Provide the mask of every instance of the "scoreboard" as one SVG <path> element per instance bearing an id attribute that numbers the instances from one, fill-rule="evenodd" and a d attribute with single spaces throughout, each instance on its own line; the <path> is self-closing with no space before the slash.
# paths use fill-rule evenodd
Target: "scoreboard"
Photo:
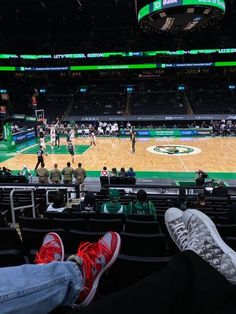
<path id="1" fill-rule="evenodd" d="M 183 30 L 187 31 L 206 27 L 210 23 L 211 25 L 218 22 L 224 16 L 226 8 L 225 1 L 223 0 L 157 0 L 153 2 L 145 0 L 139 0 L 138 5 L 138 21 L 142 29 L 156 30 L 161 32 L 166 31 L 174 31 Z"/>

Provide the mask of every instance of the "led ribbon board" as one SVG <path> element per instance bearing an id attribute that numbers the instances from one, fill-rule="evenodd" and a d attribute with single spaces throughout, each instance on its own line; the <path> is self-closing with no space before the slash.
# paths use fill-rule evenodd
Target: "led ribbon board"
<path id="1" fill-rule="evenodd" d="M 46 72 L 53 71 L 57 72 L 66 71 L 101 71 L 124 70 L 133 70 L 156 69 L 180 68 L 198 68 L 203 67 L 207 68 L 212 67 L 236 67 L 236 61 L 221 61 L 217 62 L 213 62 L 191 63 L 165 63 L 133 64 L 129 64 L 97 65 L 72 66 L 64 67 L 38 67 L 4 66 L 0 66 L 0 72 L 4 71 L 7 72 L 13 71 L 16 72 Z"/>

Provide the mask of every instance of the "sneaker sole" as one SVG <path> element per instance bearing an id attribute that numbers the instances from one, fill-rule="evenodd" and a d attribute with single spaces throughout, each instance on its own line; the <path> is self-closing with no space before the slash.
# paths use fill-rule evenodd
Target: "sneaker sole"
<path id="1" fill-rule="evenodd" d="M 121 243 L 121 239 L 118 233 L 114 232 L 117 236 L 118 239 L 116 248 L 114 253 L 111 259 L 107 265 L 104 268 L 98 275 L 93 284 L 93 286 L 89 294 L 85 300 L 78 306 L 80 307 L 84 307 L 88 305 L 93 299 L 95 295 L 98 285 L 99 282 L 101 277 L 105 271 L 106 271 L 110 268 L 117 258 L 119 254 Z"/>
<path id="2" fill-rule="evenodd" d="M 235 257 L 236 252 L 227 245 L 223 240 L 218 232 L 216 227 L 212 220 L 206 215 L 198 210 L 190 209 L 186 211 L 186 212 L 190 213 L 195 216 L 198 217 L 207 228 L 210 232 L 211 235 L 215 241 L 225 254 L 231 255 L 229 256 L 231 257 L 233 253 L 234 259 Z"/>
<path id="3" fill-rule="evenodd" d="M 49 234 L 52 234 L 59 240 L 62 251 L 61 255 L 62 257 L 61 261 L 64 261 L 64 246 L 61 238 L 58 234 L 54 232 L 50 232 Z"/>

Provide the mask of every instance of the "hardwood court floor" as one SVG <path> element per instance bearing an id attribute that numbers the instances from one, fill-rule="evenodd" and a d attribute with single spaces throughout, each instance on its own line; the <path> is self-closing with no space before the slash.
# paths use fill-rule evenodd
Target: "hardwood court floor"
<path id="1" fill-rule="evenodd" d="M 155 139 L 151 138 L 148 139 L 138 138 L 136 144 L 136 154 L 131 154 L 131 144 L 128 138 L 98 138 L 96 147 L 85 147 L 90 144 L 88 139 L 82 138 L 75 139 L 76 150 L 81 154 L 75 154 L 75 161 L 74 168 L 78 162 L 82 162 L 83 166 L 89 171 L 100 170 L 105 165 L 109 170 L 113 167 L 119 168 L 123 167 L 127 168 L 131 166 L 137 171 L 162 171 L 169 172 L 179 171 L 177 172 L 195 171 L 200 168 L 209 172 L 236 172 L 236 138 L 159 138 Z M 35 151 L 38 146 L 36 145 L 34 150 L 30 147 L 24 151 L 17 154 L 11 153 L 8 160 L 0 163 L 0 167 L 5 166 L 13 170 L 19 170 L 26 164 L 30 169 L 34 169 L 37 158 Z M 160 155 L 147 151 L 148 147 L 159 145 L 185 145 L 200 149 L 202 152 L 192 155 Z M 56 154 L 50 151 L 49 155 L 45 158 L 46 168 L 51 169 L 54 163 L 58 163 L 59 168 L 65 167 L 67 161 L 71 161 L 70 155 L 66 153 L 65 146 L 61 153 L 55 149 Z M 66 145 L 64 138 L 60 143 Z M 79 145 L 84 145 L 78 150 Z"/>

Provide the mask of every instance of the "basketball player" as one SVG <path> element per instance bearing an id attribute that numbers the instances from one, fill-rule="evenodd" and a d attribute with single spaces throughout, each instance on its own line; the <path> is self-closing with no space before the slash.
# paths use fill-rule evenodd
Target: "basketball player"
<path id="1" fill-rule="evenodd" d="M 131 153 L 132 152 L 134 155 L 135 151 L 136 137 L 136 135 L 134 129 L 131 134 L 132 149 Z"/>
<path id="2" fill-rule="evenodd" d="M 96 139 L 95 134 L 93 131 L 91 134 L 90 145 L 93 146 L 93 145 L 96 146 Z"/>
<path id="3" fill-rule="evenodd" d="M 69 139 L 72 143 L 75 137 L 75 130 L 73 129 L 72 128 L 69 134 Z"/>
<path id="4" fill-rule="evenodd" d="M 74 163 L 74 153 L 75 155 L 74 151 L 74 147 L 72 142 L 69 138 L 67 146 L 69 154 L 71 155 L 72 159 L 72 163 Z"/>
<path id="5" fill-rule="evenodd" d="M 43 148 L 40 144 L 38 151 L 37 152 L 37 156 L 38 160 L 36 165 L 35 167 L 35 171 L 36 171 L 39 165 L 40 164 L 41 164 L 41 168 L 44 163 L 44 153 Z M 48 155 L 46 154 L 45 154 L 46 156 Z"/>
<path id="6" fill-rule="evenodd" d="M 55 147 L 60 147 L 60 133 L 58 129 L 56 129 L 55 136 Z"/>
<path id="7" fill-rule="evenodd" d="M 39 143 L 41 147 L 45 150 L 46 150 L 46 147 L 44 134 L 43 133 L 39 139 Z"/>
<path id="8" fill-rule="evenodd" d="M 54 148 L 56 136 L 55 127 L 54 126 L 50 128 L 50 140 L 49 144 L 50 144 L 52 150 Z"/>

